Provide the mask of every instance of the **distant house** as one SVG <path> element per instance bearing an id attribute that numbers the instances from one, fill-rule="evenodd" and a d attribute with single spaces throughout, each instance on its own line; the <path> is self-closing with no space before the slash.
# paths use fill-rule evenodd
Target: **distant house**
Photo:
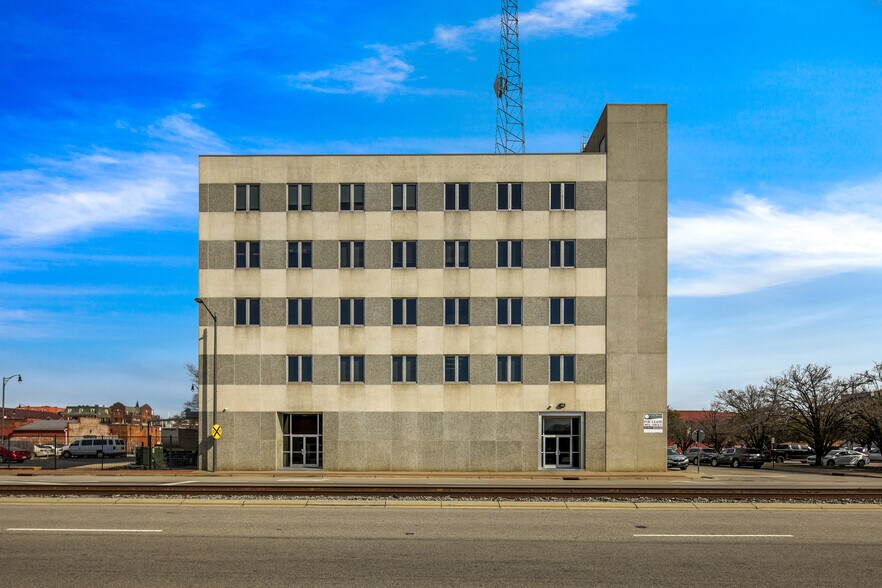
<path id="1" fill-rule="evenodd" d="M 112 424 L 134 424 L 147 423 L 153 421 L 153 414 L 152 409 L 149 404 L 140 405 L 137 401 L 134 406 L 127 406 L 120 402 L 117 402 L 110 406 L 110 418 Z"/>
<path id="2" fill-rule="evenodd" d="M 28 410 L 40 412 L 44 412 L 58 414 L 64 412 L 65 408 L 61 407 L 51 406 L 33 406 L 19 405 L 17 408 L 21 410 Z"/>
<path id="3" fill-rule="evenodd" d="M 8 434 L 15 429 L 36 421 L 55 420 L 63 420 L 63 417 L 55 413 L 32 410 L 20 407 L 18 408 L 7 408 L 0 413 L 0 418 L 2 418 L 4 423 L 4 429 Z"/>
<path id="4" fill-rule="evenodd" d="M 110 427 L 102 422 L 96 417 L 82 417 L 76 420 L 56 419 L 48 419 L 36 420 L 17 428 L 10 433 L 10 439 L 17 440 L 26 440 L 34 444 L 45 443 L 69 443 L 75 440 L 86 436 L 107 437 L 111 435 Z"/>
<path id="5" fill-rule="evenodd" d="M 66 418 L 71 419 L 78 419 L 82 417 L 92 417 L 96 418 L 103 423 L 111 423 L 110 411 L 107 406 L 99 405 L 76 405 L 74 406 L 67 406 L 61 414 Z"/>

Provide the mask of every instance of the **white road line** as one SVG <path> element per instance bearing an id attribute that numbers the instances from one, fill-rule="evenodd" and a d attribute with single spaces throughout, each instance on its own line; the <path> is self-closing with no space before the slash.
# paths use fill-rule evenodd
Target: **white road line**
<path id="1" fill-rule="evenodd" d="M 77 532 L 110 533 L 158 533 L 163 531 L 160 529 L 101 529 L 71 528 L 7 528 L 6 531 L 33 532 Z"/>
<path id="2" fill-rule="evenodd" d="M 162 486 L 171 486 L 187 484 L 196 483 L 199 481 L 179 481 L 177 482 L 163 483 Z"/>
<path id="3" fill-rule="evenodd" d="M 795 536 L 791 534 L 634 534 L 633 537 L 647 537 L 674 538 L 678 537 L 695 538 L 712 538 L 716 537 L 721 538 L 792 538 Z"/>

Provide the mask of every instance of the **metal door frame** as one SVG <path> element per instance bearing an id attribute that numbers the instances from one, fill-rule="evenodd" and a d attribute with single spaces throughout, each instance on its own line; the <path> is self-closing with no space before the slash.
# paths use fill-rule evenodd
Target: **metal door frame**
<path id="1" fill-rule="evenodd" d="M 282 433 L 281 455 L 282 459 L 282 469 L 323 469 L 323 413 L 280 413 Z M 289 433 L 285 428 L 285 417 L 304 416 L 316 416 L 318 433 Z M 306 464 L 306 440 L 311 438 L 316 440 L 315 464 Z M 293 459 L 294 453 L 294 439 L 299 439 L 303 440 L 303 464 L 295 464 Z M 290 456 L 289 465 L 284 465 L 286 453 Z M 286 437 L 289 441 L 289 450 L 285 452 L 285 441 Z"/>
<path id="2" fill-rule="evenodd" d="M 582 412 L 545 412 L 538 415 L 538 433 L 539 469 L 564 470 L 580 470 L 584 469 L 585 459 L 585 414 Z M 556 465 L 545 465 L 544 460 L 544 440 L 545 438 L 543 422 L 545 417 L 568 418 L 579 418 L 578 433 L 579 438 L 578 447 L 579 464 L 566 466 Z M 571 443 L 570 455 L 572 456 L 574 444 L 572 442 L 573 436 L 571 432 L 569 436 Z M 562 437 L 559 435 L 550 435 L 549 437 Z"/>

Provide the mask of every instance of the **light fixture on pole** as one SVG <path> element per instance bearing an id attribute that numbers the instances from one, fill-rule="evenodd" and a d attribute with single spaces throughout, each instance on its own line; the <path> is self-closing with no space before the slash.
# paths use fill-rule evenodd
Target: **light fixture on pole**
<path id="1" fill-rule="evenodd" d="M 11 376 L 2 378 L 2 411 L 0 411 L 0 439 L 6 439 L 5 430 L 5 422 L 6 418 L 5 409 L 5 387 L 8 382 L 16 378 L 19 383 L 23 382 L 21 374 L 16 374 Z M 6 444 L 8 449 L 9 444 L 8 439 Z"/>
<path id="2" fill-rule="evenodd" d="M 198 297 L 193 300 L 205 309 L 211 317 L 213 321 L 213 356 L 212 381 L 213 391 L 212 414 L 212 426 L 217 425 L 217 353 L 218 349 L 217 344 L 217 316 L 210 309 L 202 298 Z M 217 443 L 215 439 L 213 442 L 212 461 L 212 471 L 217 472 Z"/>

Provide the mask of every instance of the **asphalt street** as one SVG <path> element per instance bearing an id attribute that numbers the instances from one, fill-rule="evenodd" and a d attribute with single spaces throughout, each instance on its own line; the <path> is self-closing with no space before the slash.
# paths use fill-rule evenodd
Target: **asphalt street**
<path id="1" fill-rule="evenodd" d="M 882 542 L 882 509 L 869 507 L 838 510 L 727 510 L 725 506 L 689 510 L 662 505 L 652 508 L 564 510 L 551 508 L 443 508 L 350 506 L 305 508 L 290 506 L 219 506 L 205 503 L 199 506 L 63 504 L 0 505 L 0 567 L 4 584 L 11 586 L 316 586 L 685 586 L 879 586 Z"/>

